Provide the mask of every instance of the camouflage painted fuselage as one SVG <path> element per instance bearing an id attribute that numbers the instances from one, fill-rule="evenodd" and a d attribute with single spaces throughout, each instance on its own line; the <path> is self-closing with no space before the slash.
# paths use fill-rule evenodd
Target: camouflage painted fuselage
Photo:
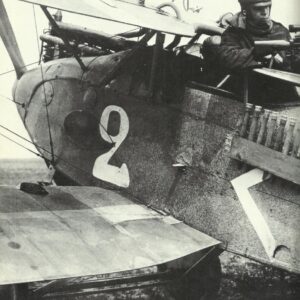
<path id="1" fill-rule="evenodd" d="M 151 65 L 151 48 L 145 48 L 129 59 L 127 51 L 96 58 L 84 58 L 83 62 L 89 67 L 84 73 L 74 59 L 55 60 L 24 74 L 17 84 L 14 94 L 14 99 L 25 104 L 25 108 L 19 108 L 19 112 L 28 131 L 38 150 L 51 162 L 49 127 L 53 144 L 54 165 L 56 172 L 54 178 L 58 184 L 70 185 L 96 186 L 117 190 L 157 209 L 164 210 L 193 227 L 222 241 L 227 250 L 291 271 L 300 272 L 300 247 L 299 222 L 300 186 L 276 177 L 266 180 L 262 171 L 243 167 L 241 163 L 230 158 L 226 144 L 227 135 L 235 132 L 244 113 L 243 104 L 233 99 L 229 93 L 189 82 L 190 74 L 183 78 L 178 65 L 188 69 L 190 65 L 171 56 L 174 68 L 169 70 L 162 63 L 156 82 L 154 95 L 148 88 Z M 128 59 L 112 81 L 106 82 L 106 74 Z M 288 113 L 298 115 L 300 110 L 291 108 Z M 47 109 L 50 117 L 47 123 Z"/>

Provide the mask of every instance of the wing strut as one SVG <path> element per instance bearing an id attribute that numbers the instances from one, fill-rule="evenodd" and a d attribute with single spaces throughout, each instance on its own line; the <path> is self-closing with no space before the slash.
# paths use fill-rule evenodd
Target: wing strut
<path id="1" fill-rule="evenodd" d="M 83 71 L 87 71 L 88 68 L 85 66 L 77 52 L 76 49 L 73 48 L 63 32 L 62 31 L 47 9 L 47 7 L 43 6 L 41 6 L 41 8 L 45 14 L 49 21 L 52 26 L 55 30 L 60 36 L 64 42 L 69 51 L 72 52 L 75 58 Z"/>
<path id="2" fill-rule="evenodd" d="M 2 39 L 5 46 L 13 64 L 17 75 L 18 80 L 26 71 L 26 68 L 19 48 L 16 39 L 13 29 L 6 11 L 6 9 L 2 0 L 0 0 L 0 41 L 2 37 Z"/>
<path id="3" fill-rule="evenodd" d="M 156 35 L 156 42 L 153 51 L 153 55 L 152 62 L 150 79 L 149 86 L 149 95 L 151 98 L 154 94 L 155 86 L 157 82 L 157 72 L 159 67 L 159 63 L 161 55 L 163 48 L 165 37 L 166 36 L 161 33 L 157 32 Z"/>

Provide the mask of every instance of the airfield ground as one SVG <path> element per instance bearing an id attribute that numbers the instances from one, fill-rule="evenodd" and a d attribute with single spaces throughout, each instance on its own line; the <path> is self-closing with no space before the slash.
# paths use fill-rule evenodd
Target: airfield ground
<path id="1" fill-rule="evenodd" d="M 300 299 L 300 276 L 295 275 L 273 268 L 264 266 L 235 255 L 225 253 L 221 255 L 222 270 L 223 275 L 220 292 L 217 300 L 296 300 Z M 42 180 L 46 175 L 47 172 L 43 162 L 39 160 L 0 160 L 0 185 L 16 185 L 24 180 L 33 182 Z M 145 299 L 139 291 L 134 294 L 120 296 L 121 299 Z M 102 295 L 92 299 L 113 299 L 115 295 Z M 161 294 L 158 290 L 154 293 L 157 295 Z"/>

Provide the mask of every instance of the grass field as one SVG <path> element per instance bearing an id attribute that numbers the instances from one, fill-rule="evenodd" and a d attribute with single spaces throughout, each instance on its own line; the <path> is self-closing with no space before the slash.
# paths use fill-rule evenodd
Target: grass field
<path id="1" fill-rule="evenodd" d="M 283 271 L 268 267 L 259 264 L 240 257 L 226 253 L 223 253 L 221 258 L 223 277 L 221 285 L 221 289 L 217 300 L 255 300 L 259 299 L 274 300 L 293 300 L 300 299 L 300 277 Z M 17 185 L 22 182 L 31 182 L 42 181 L 47 176 L 47 169 L 43 161 L 37 160 L 0 160 L 0 185 Z M 144 298 L 128 296 L 123 295 L 122 299 L 144 299 Z M 113 294 L 108 297 L 94 298 L 97 299 L 113 299 Z"/>
<path id="2" fill-rule="evenodd" d="M 19 159 L 15 160 L 7 159 L 2 159 L 0 162 L 0 185 L 16 185 L 24 181 L 34 182 L 38 181 L 42 181 L 47 175 L 47 168 L 43 160 L 35 159 Z"/>

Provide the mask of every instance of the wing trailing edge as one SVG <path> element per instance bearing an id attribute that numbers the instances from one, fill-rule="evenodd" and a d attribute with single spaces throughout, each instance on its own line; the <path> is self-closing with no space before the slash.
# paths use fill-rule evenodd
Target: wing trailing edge
<path id="1" fill-rule="evenodd" d="M 137 204 L 115 192 L 99 188 L 89 187 L 46 187 L 47 194 L 29 194 L 12 187 L 2 187 L 0 189 L 0 285 L 50 280 L 95 275 L 115 273 L 150 267 L 178 260 L 209 249 L 219 244 L 218 241 L 198 231 L 171 217 L 162 215 L 142 205 Z"/>

